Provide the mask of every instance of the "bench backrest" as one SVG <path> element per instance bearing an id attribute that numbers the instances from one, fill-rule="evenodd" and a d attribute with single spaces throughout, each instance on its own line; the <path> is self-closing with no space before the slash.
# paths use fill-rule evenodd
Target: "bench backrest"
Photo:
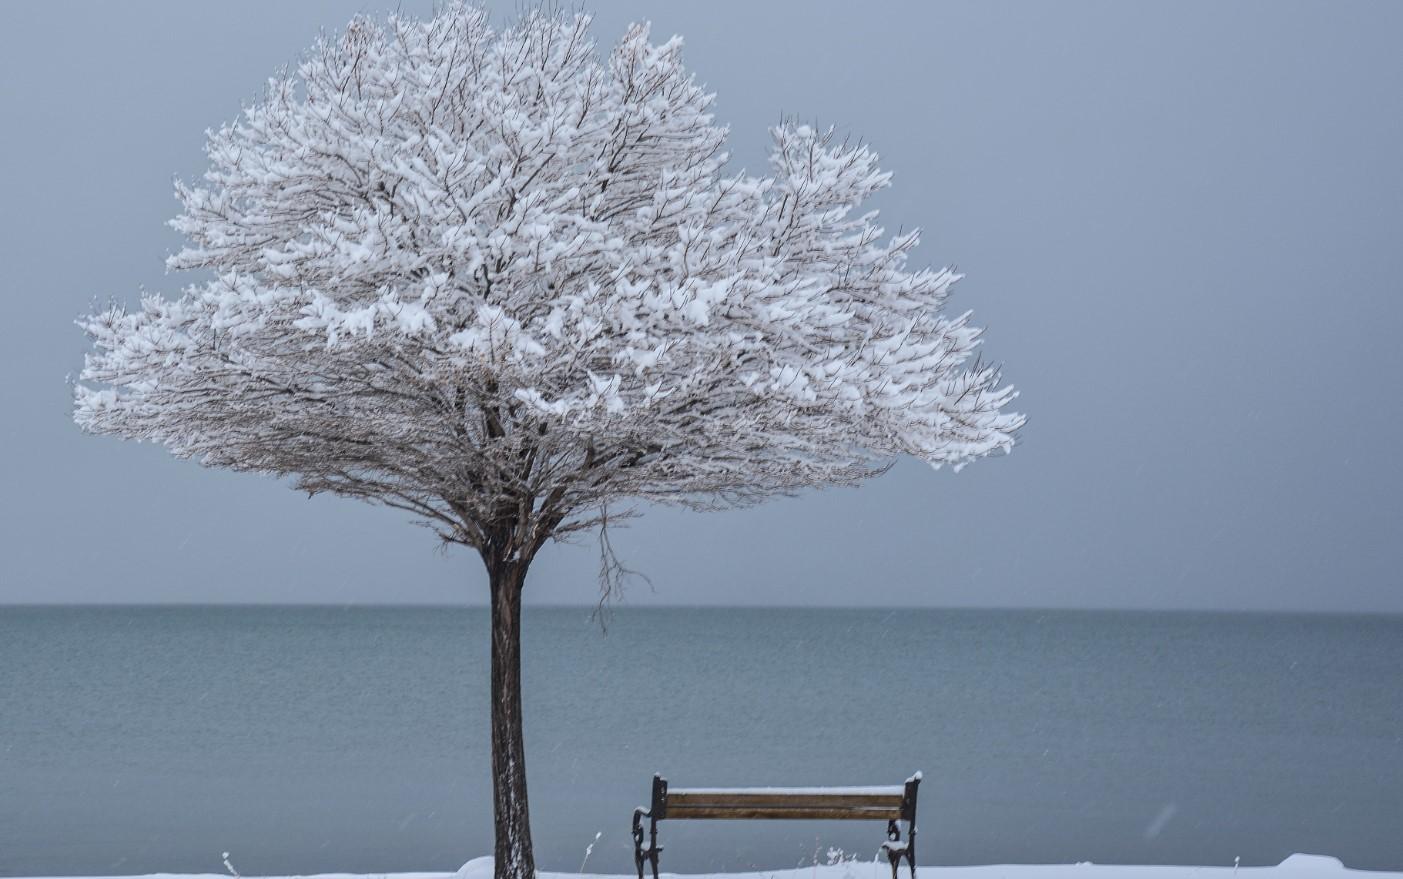
<path id="1" fill-rule="evenodd" d="M 895 820 L 915 821 L 916 790 L 920 779 L 918 774 L 901 786 L 850 788 L 671 788 L 661 776 L 654 776 L 651 815 L 656 819 L 732 819 Z"/>

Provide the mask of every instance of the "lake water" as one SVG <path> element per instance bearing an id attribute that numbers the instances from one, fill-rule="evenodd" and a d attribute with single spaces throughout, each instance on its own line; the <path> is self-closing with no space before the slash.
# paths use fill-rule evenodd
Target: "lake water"
<path id="1" fill-rule="evenodd" d="M 526 736 L 538 866 L 575 872 L 598 831 L 588 871 L 631 872 L 630 809 L 646 800 L 654 770 L 679 786 L 896 784 L 920 768 L 921 863 L 1042 862 L 1273 864 L 1295 851 L 1331 854 L 1358 868 L 1403 868 L 1403 622 L 1401 618 L 1078 612 L 620 609 L 604 635 L 583 609 L 526 609 Z M 222 871 L 222 851 L 243 874 L 450 870 L 491 849 L 485 612 L 475 608 L 0 608 L 0 875 Z M 868 823 L 664 822 L 664 870 L 794 867 L 832 845 L 871 858 L 885 828 Z"/>

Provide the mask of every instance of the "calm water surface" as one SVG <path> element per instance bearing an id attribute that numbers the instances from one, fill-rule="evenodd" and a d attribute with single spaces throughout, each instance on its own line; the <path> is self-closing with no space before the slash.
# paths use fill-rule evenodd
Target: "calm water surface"
<path id="1" fill-rule="evenodd" d="M 1403 618 L 1361 617 L 965 611 L 619 610 L 605 635 L 582 609 L 527 609 L 526 629 L 527 747 L 538 865 L 573 872 L 598 831 L 589 871 L 630 872 L 629 818 L 658 770 L 678 785 L 886 784 L 921 770 L 921 863 L 1052 862 L 1276 863 L 1293 851 L 1333 854 L 1358 868 L 1403 868 Z M 221 851 L 245 874 L 448 870 L 491 849 L 485 613 L 479 609 L 187 608 L 0 608 L 0 875 L 222 871 Z M 876 824 L 693 822 L 663 825 L 665 869 L 684 871 L 794 866 L 832 845 L 870 857 L 883 837 Z"/>

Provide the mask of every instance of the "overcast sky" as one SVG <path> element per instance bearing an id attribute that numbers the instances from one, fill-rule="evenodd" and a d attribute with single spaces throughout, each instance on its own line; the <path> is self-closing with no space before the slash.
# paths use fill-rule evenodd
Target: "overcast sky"
<path id="1" fill-rule="evenodd" d="M 652 18 L 655 36 L 685 35 L 689 66 L 716 92 L 738 164 L 761 167 L 768 126 L 784 112 L 839 125 L 870 140 L 896 178 L 880 203 L 887 225 L 925 228 L 919 260 L 966 271 L 952 304 L 988 328 L 985 355 L 1002 362 L 1031 420 L 1014 455 L 979 462 L 958 475 L 906 461 L 877 481 L 739 512 L 699 514 L 656 508 L 614 538 L 627 561 L 653 579 L 628 593 L 626 604 L 935 605 L 1403 611 L 1403 464 L 1396 448 L 1403 425 L 1403 51 L 1403 3 L 1175 3 L 594 3 L 596 39 L 608 45 L 631 20 Z M 309 500 L 271 479 L 203 470 L 153 447 L 82 435 L 71 423 L 67 376 L 79 370 L 86 341 L 72 321 L 96 300 L 134 300 L 140 288 L 175 293 L 184 282 L 162 268 L 179 239 L 162 224 L 176 212 L 170 181 L 203 171 L 203 131 L 229 119 L 318 34 L 378 5 L 330 2 L 61 4 L 5 4 L 0 29 L 0 233 L 5 313 L 0 325 L 0 602 L 481 602 L 485 581 L 474 555 L 436 552 L 433 536 L 394 513 L 331 497 Z M 534 603 L 592 603 L 597 552 L 589 541 L 543 554 L 526 592 Z"/>

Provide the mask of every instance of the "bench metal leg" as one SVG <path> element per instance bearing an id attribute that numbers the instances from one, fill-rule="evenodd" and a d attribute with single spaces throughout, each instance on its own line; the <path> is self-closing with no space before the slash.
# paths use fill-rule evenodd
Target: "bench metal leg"
<path id="1" fill-rule="evenodd" d="M 918 771 L 905 782 L 903 796 L 903 810 L 907 825 L 908 832 L 904 852 L 910 871 L 910 879 L 916 879 L 916 836 L 917 826 L 916 821 L 918 788 L 922 779 L 922 774 Z"/>
<path id="2" fill-rule="evenodd" d="M 901 844 L 901 837 L 899 823 L 895 820 L 891 820 L 888 825 L 886 851 L 892 874 L 892 879 L 898 879 L 898 867 L 902 858 L 903 848 Z"/>
<path id="3" fill-rule="evenodd" d="M 899 867 L 903 860 L 907 862 L 910 872 L 910 879 L 915 879 L 916 875 L 915 848 L 915 822 L 907 821 L 907 839 L 903 842 L 901 838 L 901 829 L 898 820 L 891 820 L 888 825 L 887 840 L 883 847 L 888 858 L 892 874 L 892 879 L 898 879 Z"/>
<path id="4" fill-rule="evenodd" d="M 647 811 L 637 807 L 634 812 L 632 826 L 632 833 L 635 850 L 635 861 L 638 879 L 644 879 L 644 873 L 643 869 L 644 857 L 643 843 L 644 837 L 642 825 L 642 818 Z"/>
<path id="5" fill-rule="evenodd" d="M 641 808 L 635 808 L 632 830 L 635 848 L 635 862 L 638 879 L 645 879 L 644 870 L 645 859 L 650 865 L 653 879 L 658 879 L 658 864 L 661 848 L 657 843 L 657 820 L 649 811 Z M 642 820 L 646 815 L 649 819 L 648 841 L 645 845 Z"/>

